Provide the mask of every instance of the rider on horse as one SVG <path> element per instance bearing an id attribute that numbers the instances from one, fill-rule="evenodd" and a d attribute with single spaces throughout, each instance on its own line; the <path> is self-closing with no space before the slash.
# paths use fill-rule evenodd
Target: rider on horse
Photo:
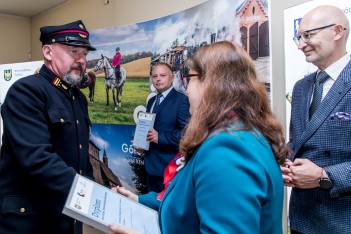
<path id="1" fill-rule="evenodd" d="M 116 78 L 119 84 L 121 76 L 120 71 L 120 65 L 122 56 L 120 52 L 120 47 L 117 47 L 116 49 L 116 53 L 113 58 L 112 63 L 112 65 L 115 69 Z"/>

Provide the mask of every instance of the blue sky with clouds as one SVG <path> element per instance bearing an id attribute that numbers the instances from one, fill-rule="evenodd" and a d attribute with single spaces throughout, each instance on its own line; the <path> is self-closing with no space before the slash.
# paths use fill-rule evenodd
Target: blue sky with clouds
<path id="1" fill-rule="evenodd" d="M 109 160 L 109 168 L 117 175 L 121 182 L 123 186 L 133 190 L 132 173 L 130 166 L 127 160 L 132 157 L 128 150 L 130 147 L 132 138 L 133 138 L 135 130 L 135 125 L 107 124 L 93 124 L 92 126 L 90 139 L 94 142 L 95 145 L 99 147 L 100 150 L 99 155 L 101 162 L 105 149 Z"/>
<path id="2" fill-rule="evenodd" d="M 91 41 L 98 51 L 88 53 L 88 60 L 99 58 L 101 53 L 112 59 L 115 52 L 115 48 L 119 45 L 122 54 L 133 54 L 138 52 L 147 51 L 156 52 L 161 54 L 171 47 L 173 41 L 178 39 L 181 44 L 187 39 L 189 45 L 191 35 L 196 34 L 195 43 L 199 44 L 204 41 L 210 42 L 210 35 L 216 32 L 224 26 L 228 27 L 231 34 L 240 43 L 239 32 L 239 22 L 235 17 L 235 10 L 244 0 L 212 0 L 180 12 L 160 18 L 144 22 L 108 28 L 99 29 L 91 31 Z"/>

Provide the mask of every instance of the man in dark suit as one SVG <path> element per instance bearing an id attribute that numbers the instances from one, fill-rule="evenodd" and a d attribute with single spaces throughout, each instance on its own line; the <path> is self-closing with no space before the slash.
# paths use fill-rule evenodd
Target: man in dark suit
<path id="1" fill-rule="evenodd" d="M 92 167 L 88 156 L 90 124 L 86 98 L 79 90 L 77 86 L 81 81 L 86 69 L 86 56 L 90 50 L 94 50 L 89 41 L 89 33 L 81 20 L 58 26 L 47 26 L 41 28 L 42 51 L 44 58 L 44 64 L 37 74 L 22 78 L 14 83 L 9 90 L 1 109 L 4 127 L 0 161 L 0 233 L 45 234 L 82 233 L 82 224 L 61 213 L 76 173 L 92 177 Z"/>
<path id="2" fill-rule="evenodd" d="M 281 168 L 285 185 L 292 187 L 289 210 L 291 233 L 350 233 L 351 227 L 351 121 L 351 68 L 350 55 L 346 50 L 346 45 L 350 29 L 349 22 L 342 10 L 333 6 L 319 6 L 308 13 L 302 18 L 297 35 L 294 40 L 298 47 L 305 55 L 307 61 L 317 66 L 318 70 L 297 82 L 293 91 L 290 130 L 290 143 L 292 150 L 291 159 L 286 161 L 285 166 Z"/>
<path id="3" fill-rule="evenodd" d="M 187 96 L 178 92 L 173 88 L 172 84 L 174 77 L 171 69 L 169 65 L 165 63 L 157 63 L 152 70 L 152 83 L 157 91 L 157 95 L 150 99 L 147 105 L 147 111 L 156 113 L 156 116 L 153 129 L 149 130 L 147 137 L 147 139 L 150 143 L 149 150 L 145 152 L 144 160 L 147 177 L 147 183 L 149 191 L 160 192 L 164 189 L 163 180 L 164 169 L 179 151 L 178 146 L 180 140 L 182 136 L 183 129 L 187 123 L 190 116 L 189 111 L 189 102 Z"/>

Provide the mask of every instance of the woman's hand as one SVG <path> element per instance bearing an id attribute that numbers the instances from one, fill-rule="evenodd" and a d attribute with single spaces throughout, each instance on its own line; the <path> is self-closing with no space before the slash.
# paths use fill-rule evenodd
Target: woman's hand
<path id="1" fill-rule="evenodd" d="M 129 228 L 120 226 L 116 224 L 110 224 L 109 226 L 110 232 L 108 233 L 113 234 L 141 234 L 143 233 L 136 230 Z"/>
<path id="2" fill-rule="evenodd" d="M 127 197 L 137 202 L 138 202 L 138 195 L 135 194 L 129 190 L 123 187 L 118 186 L 116 187 L 111 188 L 112 190 L 113 191 L 125 196 L 126 197 Z"/>

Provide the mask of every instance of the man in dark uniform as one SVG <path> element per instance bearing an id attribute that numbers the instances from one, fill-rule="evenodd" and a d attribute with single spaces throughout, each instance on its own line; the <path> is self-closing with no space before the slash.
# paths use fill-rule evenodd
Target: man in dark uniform
<path id="1" fill-rule="evenodd" d="M 89 50 L 94 50 L 89 41 L 89 33 L 81 20 L 64 25 L 42 27 L 40 39 L 44 58 L 44 64 L 38 73 L 21 79 L 14 83 L 9 90 L 1 109 L 4 127 L 0 161 L 0 233 L 42 234 L 55 233 L 82 233 L 82 224 L 62 214 L 62 210 L 76 173 L 92 177 L 92 167 L 88 157 L 90 122 L 88 115 L 87 102 L 85 97 L 76 86 L 81 80 L 86 69 L 86 57 Z"/>

